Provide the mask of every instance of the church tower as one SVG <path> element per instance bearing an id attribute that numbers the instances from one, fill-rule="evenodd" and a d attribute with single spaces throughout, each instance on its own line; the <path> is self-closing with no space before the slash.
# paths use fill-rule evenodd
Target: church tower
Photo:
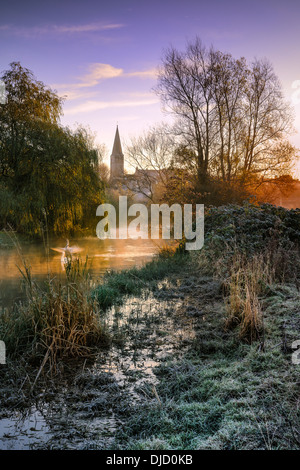
<path id="1" fill-rule="evenodd" d="M 121 143 L 119 133 L 118 127 L 117 125 L 112 153 L 110 157 L 110 178 L 112 179 L 119 178 L 123 178 L 124 176 L 124 155 L 122 151 Z"/>

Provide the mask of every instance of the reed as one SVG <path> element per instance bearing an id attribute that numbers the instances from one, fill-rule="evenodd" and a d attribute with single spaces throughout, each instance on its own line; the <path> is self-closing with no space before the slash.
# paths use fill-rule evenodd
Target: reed
<path id="1" fill-rule="evenodd" d="M 272 284 L 274 280 L 274 272 L 268 256 L 264 256 L 262 253 L 255 255 L 250 259 L 238 252 L 233 257 L 229 276 L 225 283 L 225 289 L 229 295 L 225 299 L 227 316 L 225 325 L 227 329 L 239 325 L 240 330 L 239 333 L 240 338 L 246 340 L 251 343 L 256 340 L 261 340 L 263 345 L 263 331 L 264 331 L 262 310 L 259 297 L 267 286 Z"/>
<path id="2" fill-rule="evenodd" d="M 108 336 L 101 324 L 101 316 L 97 305 L 90 295 L 90 279 L 86 267 L 88 262 L 82 263 L 78 258 L 66 265 L 66 279 L 65 283 L 55 278 L 51 278 L 49 274 L 47 281 L 40 285 L 32 279 L 31 270 L 24 260 L 22 268 L 19 267 L 26 293 L 26 302 L 17 306 L 11 314 L 4 312 L 1 316 L 1 322 L 0 329 L 5 338 L 11 356 L 17 356 L 21 354 L 27 354 L 30 358 L 46 357 L 51 366 L 55 365 L 58 359 L 76 357 L 89 356 L 97 346 L 107 344 Z"/>

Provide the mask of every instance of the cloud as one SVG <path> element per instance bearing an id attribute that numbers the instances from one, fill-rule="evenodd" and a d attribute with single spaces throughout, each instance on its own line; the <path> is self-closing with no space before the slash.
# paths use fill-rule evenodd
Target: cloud
<path id="1" fill-rule="evenodd" d="M 66 115 L 70 115 L 87 112 L 91 112 L 104 109 L 111 108 L 118 108 L 131 107 L 131 108 L 135 107 L 152 105 L 158 103 L 159 100 L 155 98 L 148 98 L 150 99 L 139 100 L 109 101 L 88 101 L 72 108 L 66 109 L 64 113 Z"/>
<path id="2" fill-rule="evenodd" d="M 32 37 L 44 35 L 71 34 L 77 34 L 84 33 L 105 31 L 117 29 L 121 28 L 125 26 L 124 24 L 114 23 L 87 23 L 89 24 L 77 25 L 49 25 L 26 27 L 20 27 L 10 24 L 0 25 L 0 31 L 6 32 L 13 35 L 27 37 Z"/>
<path id="3" fill-rule="evenodd" d="M 86 99 L 94 97 L 97 95 L 97 91 L 93 91 L 87 92 L 86 90 L 82 91 L 77 89 L 71 89 L 66 87 L 62 89 L 60 90 L 62 91 L 57 92 L 58 96 L 62 98 L 66 98 L 68 101 L 82 99 Z"/>
<path id="4" fill-rule="evenodd" d="M 92 63 L 88 69 L 88 73 L 76 79 L 80 80 L 76 83 L 62 83 L 52 84 L 51 88 L 58 90 L 60 96 L 67 95 L 68 100 L 72 100 L 91 96 L 91 94 L 95 94 L 95 92 L 91 92 L 79 91 L 85 88 L 90 88 L 94 87 L 99 84 L 101 80 L 113 78 L 123 75 L 123 69 L 114 67 L 109 64 L 97 63 Z"/>
<path id="5" fill-rule="evenodd" d="M 53 26 L 53 30 L 56 32 L 63 33 L 77 33 L 86 32 L 101 31 L 105 31 L 114 29 L 118 29 L 124 27 L 124 25 L 122 24 L 111 24 L 91 23 L 93 24 L 66 26 Z"/>
<path id="6" fill-rule="evenodd" d="M 124 75 L 128 77 L 149 78 L 157 78 L 157 69 L 153 68 L 148 70 L 143 71 L 139 71 L 127 73 Z"/>
<path id="7" fill-rule="evenodd" d="M 114 78 L 123 75 L 123 69 L 119 68 L 116 68 L 109 64 L 98 63 L 94 63 L 89 66 L 89 73 L 79 79 L 83 82 L 77 84 L 74 86 L 81 87 L 89 87 L 94 86 L 98 84 L 100 80 Z"/>
<path id="8" fill-rule="evenodd" d="M 60 95 L 67 95 L 68 100 L 75 100 L 84 97 L 84 92 L 78 90 L 85 88 L 91 88 L 96 86 L 103 80 L 122 77 L 125 78 L 149 78 L 151 79 L 156 78 L 156 69 L 151 69 L 143 71 L 126 72 L 121 68 L 117 68 L 109 64 L 99 63 L 91 63 L 88 68 L 88 72 L 84 75 L 77 78 L 78 82 L 69 84 L 52 84 L 51 87 L 58 90 Z"/>
<path id="9" fill-rule="evenodd" d="M 157 74 L 156 69 L 151 69 L 143 71 L 126 72 L 126 74 L 122 68 L 117 68 L 109 64 L 98 63 L 94 63 L 89 66 L 89 73 L 79 79 L 83 82 L 75 85 L 78 87 L 93 86 L 98 84 L 100 80 L 104 79 L 108 79 L 118 77 L 129 77 L 146 78 L 156 78 Z"/>

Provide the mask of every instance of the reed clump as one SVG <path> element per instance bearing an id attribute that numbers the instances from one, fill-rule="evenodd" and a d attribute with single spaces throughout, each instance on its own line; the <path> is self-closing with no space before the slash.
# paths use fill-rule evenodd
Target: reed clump
<path id="1" fill-rule="evenodd" d="M 226 311 L 225 325 L 227 329 L 237 327 L 240 338 L 251 343 L 256 340 L 260 340 L 262 345 L 264 334 L 262 299 L 269 289 L 276 288 L 276 284 L 289 283 L 299 288 L 300 262 L 299 240 L 300 234 L 300 210 L 288 210 L 269 205 L 257 206 L 247 203 L 241 206 L 231 205 L 208 209 L 205 220 L 205 244 L 198 257 L 198 265 L 201 271 L 214 276 L 222 282 Z"/>
<path id="2" fill-rule="evenodd" d="M 23 278 L 24 287 L 26 291 L 26 302 L 17 306 L 13 312 L 4 312 L 1 316 L 1 324 L 0 328 L 7 344 L 11 356 L 26 355 L 33 360 L 41 356 L 48 359 L 52 365 L 57 363 L 58 359 L 90 356 L 96 346 L 108 344 L 108 336 L 101 324 L 100 311 L 90 295 L 90 280 L 86 268 L 87 262 L 83 264 L 77 259 L 69 262 L 66 268 L 66 281 L 62 282 L 49 276 L 47 281 L 42 286 L 32 279 L 30 267 L 23 260 L 23 268 L 19 268 Z"/>
<path id="3" fill-rule="evenodd" d="M 224 283 L 224 289 L 227 294 L 225 298 L 226 308 L 226 318 L 225 327 L 230 328 L 239 325 L 239 335 L 241 339 L 245 339 L 251 343 L 256 340 L 263 341 L 264 331 L 262 308 L 259 297 L 263 293 L 267 286 L 272 284 L 274 280 L 274 275 L 273 268 L 268 257 L 265 257 L 262 253 L 255 255 L 250 259 L 238 252 L 233 256 L 230 270 L 230 274 Z"/>

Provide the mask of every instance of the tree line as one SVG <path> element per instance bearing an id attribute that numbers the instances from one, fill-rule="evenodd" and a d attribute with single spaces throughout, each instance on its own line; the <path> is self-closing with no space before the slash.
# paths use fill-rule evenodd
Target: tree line
<path id="1" fill-rule="evenodd" d="M 155 89 L 166 111 L 174 117 L 172 124 L 156 124 L 142 134 L 132 139 L 126 150 L 128 161 L 138 170 L 138 177 L 130 189 L 145 194 L 151 201 L 180 202 L 198 202 L 217 205 L 228 202 L 238 202 L 255 193 L 264 183 L 275 184 L 285 189 L 292 184 L 291 170 L 297 151 L 288 139 L 293 131 L 293 110 L 284 97 L 280 82 L 268 60 L 254 60 L 249 64 L 244 57 L 236 59 L 231 55 L 206 46 L 197 38 L 182 51 L 172 47 L 165 51 L 159 70 Z M 39 235 L 45 223 L 51 233 L 58 235 L 94 228 L 96 208 L 106 198 L 107 173 L 101 158 L 101 150 L 95 146 L 93 138 L 85 128 L 79 127 L 75 131 L 61 125 L 60 120 L 63 110 L 63 99 L 34 77 L 33 73 L 14 61 L 0 78 L 5 85 L 6 101 L 0 100 L 0 222 L 3 228 L 8 224 L 16 230 L 32 235 Z"/>
<path id="2" fill-rule="evenodd" d="M 158 73 L 158 80 L 155 91 L 160 97 L 165 109 L 175 118 L 171 126 L 162 125 L 151 129 L 139 138 L 133 139 L 127 150 L 131 162 L 136 166 L 141 162 L 149 168 L 157 169 L 161 180 L 171 174 L 167 186 L 168 190 L 165 194 L 177 199 L 188 193 L 188 198 L 198 198 L 212 202 L 223 202 L 227 199 L 242 199 L 266 182 L 286 185 L 291 182 L 290 173 L 297 151 L 287 138 L 293 131 L 293 110 L 284 97 L 280 82 L 268 60 L 255 59 L 251 64 L 244 58 L 235 59 L 232 55 L 204 46 L 200 39 L 196 39 L 189 43 L 183 52 L 171 46 L 164 54 Z"/>

